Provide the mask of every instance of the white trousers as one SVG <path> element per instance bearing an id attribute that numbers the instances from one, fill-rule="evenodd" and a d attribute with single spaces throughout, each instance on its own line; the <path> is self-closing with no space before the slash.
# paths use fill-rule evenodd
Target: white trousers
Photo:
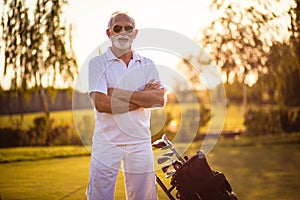
<path id="1" fill-rule="evenodd" d="M 126 200 L 157 200 L 156 178 L 154 172 L 153 154 L 150 142 L 146 142 L 148 143 L 125 145 L 101 144 L 93 144 L 93 148 L 92 153 L 90 167 L 90 180 L 87 192 L 88 200 L 114 200 L 114 194 L 116 185 L 116 181 L 120 167 L 121 160 L 124 178 L 126 194 Z"/>

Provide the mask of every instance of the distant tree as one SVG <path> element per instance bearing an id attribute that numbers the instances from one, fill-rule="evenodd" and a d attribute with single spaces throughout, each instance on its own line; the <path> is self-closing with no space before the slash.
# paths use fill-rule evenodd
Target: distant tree
<path id="1" fill-rule="evenodd" d="M 268 80 L 268 84 L 274 87 L 275 92 L 274 97 L 276 101 L 279 105 L 292 106 L 300 106 L 300 95 L 299 91 L 300 79 L 300 0 L 296 0 L 289 12 L 290 20 L 289 32 L 290 30 L 290 39 L 286 42 L 278 42 L 273 45 L 270 50 L 267 63 L 269 67 L 268 73 L 263 77 Z"/>
<path id="2" fill-rule="evenodd" d="M 244 84 L 243 90 L 243 104 L 245 109 L 247 103 L 246 84 L 251 84 L 249 77 L 254 74 L 262 73 L 266 71 L 265 65 L 267 60 L 267 53 L 274 42 L 280 38 L 282 38 L 281 31 L 288 28 L 282 23 L 279 23 L 279 20 L 286 16 L 288 11 L 286 10 L 278 10 L 282 2 L 278 0 L 257 0 L 249 1 L 245 0 L 241 1 L 223 0 L 213 0 L 211 6 L 212 9 L 218 11 L 216 13 L 217 17 L 213 20 L 209 26 L 203 30 L 203 36 L 199 38 L 199 42 L 203 44 L 204 48 L 209 51 L 213 61 L 220 67 L 225 74 L 228 80 L 231 77 L 238 76 L 240 82 Z"/>
<path id="3" fill-rule="evenodd" d="M 236 77 L 231 83 L 226 82 L 224 85 L 225 87 L 226 93 L 226 97 L 230 105 L 232 103 L 240 104 L 240 103 L 242 100 L 242 96 L 243 96 L 242 92 L 242 88 L 243 86 L 238 81 Z"/>
<path id="4" fill-rule="evenodd" d="M 271 73 L 267 73 L 269 74 L 261 74 L 257 81 L 253 86 L 249 87 L 248 88 L 248 95 L 249 103 L 260 105 L 268 104 L 271 105 L 275 105 L 276 103 L 276 99 L 274 98 L 276 95 L 276 90 L 275 85 L 271 84 L 270 80 L 268 79 L 275 79 L 268 75 Z"/>
<path id="5" fill-rule="evenodd" d="M 10 92 L 8 93 L 9 97 L 16 96 L 21 97 L 19 96 L 27 90 L 27 80 L 30 75 L 30 70 L 27 66 L 31 58 L 30 43 L 26 41 L 28 41 L 30 35 L 30 31 L 31 23 L 28 14 L 28 10 L 25 6 L 25 2 L 22 0 L 17 0 L 9 2 L 5 0 L 3 2 L 3 7 L 1 19 L 1 45 L 0 45 L 2 54 L 0 58 L 4 58 L 3 65 L 4 63 L 3 76 L 10 76 Z M 21 120 L 12 121 L 18 126 L 22 123 L 23 115 L 21 115 Z M 17 106 L 21 111 L 23 103 L 18 105 L 7 105 L 9 109 L 12 106 Z"/>
<path id="6" fill-rule="evenodd" d="M 66 20 L 63 17 L 63 7 L 67 4 L 67 0 L 36 0 L 34 10 L 30 9 L 26 6 L 26 0 L 3 0 L 3 13 L 1 19 L 1 51 L 4 55 L 4 76 L 8 77 L 11 81 L 9 85 L 10 94 L 15 95 L 19 95 L 27 92 L 32 89 L 39 91 L 43 104 L 45 116 L 49 117 L 49 112 L 48 102 L 46 98 L 46 90 L 57 87 L 66 88 L 71 86 L 77 71 L 77 62 L 72 47 L 71 26 L 66 24 Z"/>

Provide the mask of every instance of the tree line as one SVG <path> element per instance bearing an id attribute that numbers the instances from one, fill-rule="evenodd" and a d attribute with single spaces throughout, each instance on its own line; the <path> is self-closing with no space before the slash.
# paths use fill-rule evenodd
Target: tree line
<path id="1" fill-rule="evenodd" d="M 39 94 L 43 104 L 43 110 L 46 117 L 49 117 L 49 105 L 46 95 L 46 89 L 49 93 L 53 88 L 67 88 L 72 86 L 78 68 L 75 54 L 72 47 L 72 26 L 67 21 L 63 14 L 64 6 L 69 2 L 66 0 L 39 0 L 33 1 L 30 7 L 27 0 L 4 0 L 2 4 L 1 29 L 1 52 L 4 58 L 3 65 L 4 63 L 3 77 L 7 77 L 6 88 L 0 87 L 0 92 L 8 88 L 10 91 L 9 96 L 17 96 L 25 94 L 29 91 L 35 90 Z"/>
<path id="2" fill-rule="evenodd" d="M 300 106 L 300 94 L 298 91 L 298 86 L 300 82 L 300 0 L 294 0 L 287 1 L 273 0 L 233 1 L 229 0 L 213 0 L 211 4 L 211 9 L 217 16 L 211 23 L 200 32 L 196 39 L 209 54 L 211 61 L 222 70 L 222 74 L 226 77 L 225 84 L 227 96 L 233 101 L 242 97 L 242 102 L 246 109 L 248 99 L 255 100 L 260 103 L 269 103 L 283 106 Z M 187 68 L 191 71 L 192 66 L 188 63 L 193 59 L 198 60 L 199 65 L 205 65 L 201 59 L 201 54 L 196 58 L 191 57 L 183 60 L 180 69 Z M 189 75 L 189 79 L 193 82 L 197 77 Z"/>

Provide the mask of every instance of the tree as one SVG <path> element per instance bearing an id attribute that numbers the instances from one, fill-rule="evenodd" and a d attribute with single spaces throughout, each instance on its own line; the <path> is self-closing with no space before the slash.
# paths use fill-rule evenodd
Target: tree
<path id="1" fill-rule="evenodd" d="M 286 16 L 287 10 L 278 11 L 278 6 L 280 6 L 281 2 L 277 0 L 264 0 L 242 1 L 218 0 L 213 0 L 211 5 L 212 9 L 218 11 L 218 17 L 216 17 L 208 27 L 203 30 L 203 35 L 199 40 L 209 52 L 218 67 L 220 67 L 227 77 L 227 81 L 229 81 L 230 77 L 238 76 L 240 82 L 244 84 L 243 90 L 243 98 L 244 112 L 247 103 L 246 84 L 252 85 L 249 78 L 255 74 L 259 74 L 265 72 L 266 70 L 265 64 L 267 59 L 267 53 L 272 43 L 282 37 L 280 31 L 288 28 L 281 24 L 277 21 Z"/>
<path id="2" fill-rule="evenodd" d="M 11 81 L 9 86 L 10 94 L 15 94 L 19 95 L 27 92 L 32 89 L 39 91 L 43 104 L 45 116 L 49 118 L 48 100 L 47 102 L 45 91 L 55 87 L 70 87 L 77 72 L 77 62 L 72 47 L 71 26 L 67 26 L 63 20 L 62 9 L 67 3 L 67 0 L 36 0 L 35 4 L 35 8 L 32 15 L 32 10 L 25 6 L 26 0 L 3 0 L 3 12 L 1 20 L 1 27 L 2 31 L 1 38 L 2 50 L 4 53 L 4 72 L 3 76 L 8 76 Z"/>
<path id="3" fill-rule="evenodd" d="M 269 85 L 273 86 L 276 93 L 275 99 L 277 104 L 287 106 L 300 106 L 300 95 L 299 91 L 300 79 L 300 19 L 300 1 L 296 0 L 294 6 L 289 10 L 290 22 L 290 27 L 289 25 L 290 35 L 288 42 L 277 42 L 272 46 L 268 55 L 268 61 L 267 63 L 269 67 L 268 74 L 263 77 L 267 77 L 268 83 Z"/>
<path id="4" fill-rule="evenodd" d="M 7 75 L 11 77 L 10 90 L 9 96 L 20 96 L 20 94 L 26 91 L 27 84 L 26 81 L 29 75 L 30 71 L 27 66 L 27 64 L 30 59 L 30 45 L 27 41 L 30 32 L 29 27 L 30 27 L 30 23 L 28 15 L 28 9 L 24 5 L 24 1 L 18 0 L 9 3 L 6 1 L 3 2 L 4 6 L 4 12 L 7 7 L 7 11 L 3 13 L 1 20 L 2 37 L 1 44 L 1 50 L 4 51 L 4 76 Z M 15 123 L 19 126 L 21 122 L 23 118 L 23 115 L 21 115 L 21 121 L 17 120 Z M 18 104 L 18 109 L 22 110 L 22 104 Z"/>

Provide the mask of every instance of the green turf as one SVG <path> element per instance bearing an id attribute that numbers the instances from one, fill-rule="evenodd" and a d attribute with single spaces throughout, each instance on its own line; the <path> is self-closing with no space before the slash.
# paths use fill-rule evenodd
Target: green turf
<path id="1" fill-rule="evenodd" d="M 73 157 L 76 156 L 88 156 L 90 153 L 90 147 L 78 146 L 56 146 L 52 147 L 29 147 L 7 148 L 0 148 L 0 163 L 7 163 L 21 161 L 31 161 L 44 159 L 55 158 Z"/>
<path id="2" fill-rule="evenodd" d="M 1 178 L 0 185 L 0 192 L 2 200 L 17 199 L 26 199 L 30 200 L 39 199 L 83 199 L 84 195 L 84 191 L 88 181 L 88 169 L 89 157 L 76 157 L 74 158 L 43 160 L 31 162 L 27 161 L 0 165 L 0 174 Z"/>
<path id="3" fill-rule="evenodd" d="M 299 193 L 300 185 L 299 180 L 300 176 L 300 172 L 299 168 L 300 164 L 300 145 L 299 144 L 262 144 L 251 146 L 236 146 L 216 147 L 211 154 L 208 155 L 208 159 L 212 167 L 225 173 L 227 176 L 234 189 L 239 195 L 240 199 L 250 200 L 255 199 L 261 199 L 276 200 L 281 199 L 294 200 L 299 199 Z"/>
<path id="4" fill-rule="evenodd" d="M 221 139 L 207 156 L 207 159 L 213 169 L 224 172 L 231 184 L 234 190 L 239 196 L 241 200 L 250 200 L 257 199 L 276 200 L 280 199 L 293 200 L 298 200 L 299 196 L 300 182 L 299 184 L 300 172 L 299 168 L 300 164 L 300 133 L 295 134 L 258 137 L 255 138 L 243 136 L 236 140 L 229 140 Z M 58 154 L 47 153 L 48 156 L 55 155 L 53 159 L 45 159 L 33 161 L 23 161 L 0 164 L 0 195 L 2 200 L 17 199 L 65 199 L 70 200 L 75 199 L 85 199 L 85 190 L 88 182 L 89 156 L 85 156 L 65 158 L 57 158 Z M 117 182 L 116 199 L 124 200 L 124 189 L 122 175 L 120 174 Z M 15 148 L 15 157 L 22 152 L 28 152 L 27 155 L 35 155 L 31 151 L 36 151 L 40 148 L 34 150 L 30 148 L 24 149 Z M 185 154 L 193 155 L 198 149 L 198 145 L 193 145 Z M 60 147 L 61 151 L 65 148 L 65 152 L 69 152 L 72 157 L 71 151 L 86 152 L 84 149 L 71 150 L 73 147 L 67 151 L 68 147 Z M 168 199 L 159 187 L 159 199 Z M 159 177 L 164 177 L 164 174 L 159 170 L 156 172 Z M 177 144 L 180 146 L 185 147 L 185 144 Z M 163 178 L 166 184 L 168 180 Z M 47 149 L 56 148 L 52 147 Z"/>

